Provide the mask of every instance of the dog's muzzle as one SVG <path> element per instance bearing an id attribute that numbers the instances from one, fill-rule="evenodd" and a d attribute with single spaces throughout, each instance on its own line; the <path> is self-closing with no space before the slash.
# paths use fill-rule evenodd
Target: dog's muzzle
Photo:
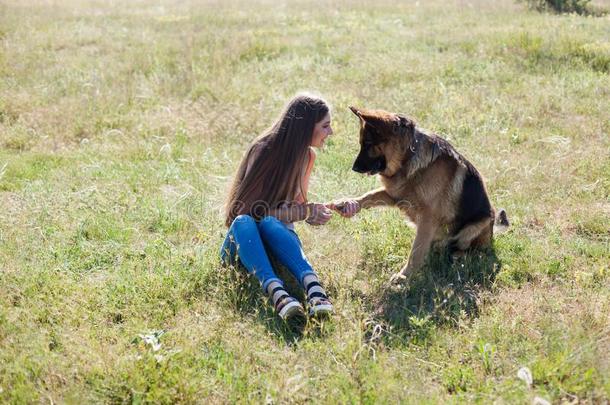
<path id="1" fill-rule="evenodd" d="M 385 169 L 385 161 L 382 159 L 378 159 L 365 166 L 357 160 L 353 165 L 352 170 L 356 172 L 370 175 L 374 175 L 381 172 Z"/>
<path id="2" fill-rule="evenodd" d="M 357 161 L 353 164 L 352 170 L 359 173 L 365 173 L 368 171 L 365 167 L 364 169 Z"/>

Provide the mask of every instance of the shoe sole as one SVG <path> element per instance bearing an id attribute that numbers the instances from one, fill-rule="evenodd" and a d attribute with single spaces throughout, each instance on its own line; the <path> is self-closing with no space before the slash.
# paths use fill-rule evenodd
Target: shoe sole
<path id="1" fill-rule="evenodd" d="M 305 317 L 305 314 L 301 304 L 296 301 L 295 302 L 291 302 L 285 305 L 279 313 L 280 318 L 281 318 L 285 321 L 298 317 Z"/>

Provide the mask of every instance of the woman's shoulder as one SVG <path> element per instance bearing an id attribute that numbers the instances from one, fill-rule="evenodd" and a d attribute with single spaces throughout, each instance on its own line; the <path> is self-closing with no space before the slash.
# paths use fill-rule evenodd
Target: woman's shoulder
<path id="1" fill-rule="evenodd" d="M 314 148 L 310 146 L 309 149 L 307 166 L 311 166 L 315 160 L 317 156 L 317 153 Z"/>
<path id="2" fill-rule="evenodd" d="M 310 159 L 315 159 L 317 157 L 317 153 L 315 149 L 316 148 L 314 148 L 310 146 L 309 149 L 309 153 Z"/>
<path id="3" fill-rule="evenodd" d="M 251 144 L 249 149 L 251 157 L 253 155 L 258 155 L 262 153 L 264 153 L 264 151 L 268 149 L 268 145 L 264 142 L 260 141 L 256 141 Z"/>
<path id="4" fill-rule="evenodd" d="M 255 142 L 251 144 L 244 158 L 245 160 L 245 175 L 247 175 L 252 167 L 253 167 L 256 161 L 264 154 L 268 146 L 261 142 Z"/>
<path id="5" fill-rule="evenodd" d="M 308 155 L 306 160 L 304 163 L 304 177 L 308 177 L 311 172 L 313 168 L 314 162 L 317 156 L 317 154 L 315 150 L 311 147 L 309 147 Z"/>
<path id="6" fill-rule="evenodd" d="M 249 163 L 252 163 L 262 155 L 264 155 L 268 149 L 268 145 L 262 142 L 253 142 L 255 143 L 251 144 L 247 153 L 247 158 Z"/>

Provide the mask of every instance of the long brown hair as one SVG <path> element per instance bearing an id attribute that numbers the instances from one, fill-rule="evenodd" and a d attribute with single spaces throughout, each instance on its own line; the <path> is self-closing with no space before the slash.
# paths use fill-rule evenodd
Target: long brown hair
<path id="1" fill-rule="evenodd" d="M 228 195 L 225 216 L 225 226 L 229 226 L 239 214 L 248 214 L 258 219 L 266 214 L 268 209 L 277 207 L 283 202 L 288 202 L 294 198 L 299 186 L 303 166 L 308 155 L 308 149 L 312 141 L 315 124 L 321 121 L 329 112 L 328 104 L 320 97 L 307 93 L 300 93 L 288 102 L 282 113 L 274 124 L 254 140 L 243 157 Z"/>

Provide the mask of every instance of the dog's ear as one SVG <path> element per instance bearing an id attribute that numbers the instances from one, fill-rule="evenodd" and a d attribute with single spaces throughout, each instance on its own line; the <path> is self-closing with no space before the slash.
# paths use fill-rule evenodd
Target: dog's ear
<path id="1" fill-rule="evenodd" d="M 357 109 L 357 108 L 353 106 L 349 106 L 349 109 L 357 116 L 362 119 L 362 115 L 361 111 Z"/>
<path id="2" fill-rule="evenodd" d="M 399 134 L 412 133 L 416 123 L 412 120 L 400 114 L 396 114 L 394 122 L 394 132 Z"/>

